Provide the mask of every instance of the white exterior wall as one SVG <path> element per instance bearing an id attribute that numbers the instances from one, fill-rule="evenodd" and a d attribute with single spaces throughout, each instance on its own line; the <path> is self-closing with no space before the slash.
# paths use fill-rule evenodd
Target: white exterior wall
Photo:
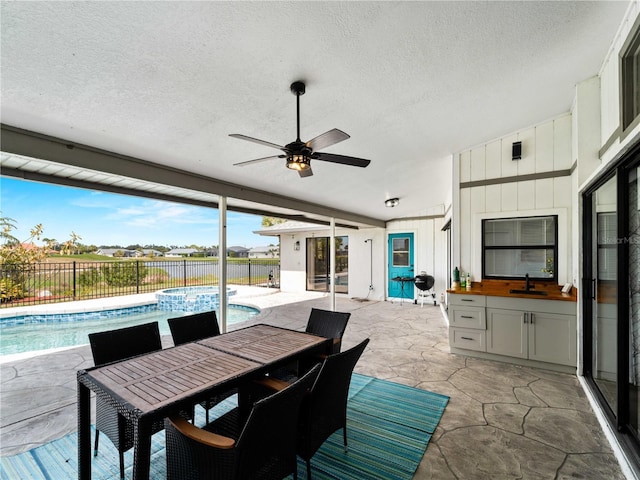
<path id="1" fill-rule="evenodd" d="M 336 228 L 335 236 L 349 236 L 349 297 L 367 297 L 373 300 L 384 300 L 385 290 L 385 270 L 384 266 L 385 244 L 385 230 L 380 228 L 363 229 L 357 230 L 352 229 Z M 331 234 L 327 227 L 319 227 L 318 229 L 301 232 L 282 234 L 280 239 L 281 257 L 280 290 L 287 292 L 302 292 L 306 290 L 306 239 L 314 237 L 327 237 Z M 294 247 L 296 242 L 300 242 L 300 249 L 296 251 Z M 369 292 L 370 284 L 374 288 Z M 364 242 L 370 238 L 372 242 Z"/>
<path id="2" fill-rule="evenodd" d="M 297 233 L 295 234 L 282 234 L 280 237 L 280 259 L 281 263 L 280 280 L 280 290 L 286 292 L 304 292 L 306 289 L 306 277 L 305 275 L 306 267 L 305 263 L 306 259 L 305 254 L 306 248 L 305 235 Z M 300 250 L 295 250 L 294 246 L 296 241 L 300 241 Z"/>
<path id="3" fill-rule="evenodd" d="M 460 252 L 454 252 L 454 264 L 464 272 L 470 272 L 473 280 L 480 280 L 482 269 L 482 255 L 481 220 L 488 218 L 500 218 L 524 216 L 558 215 L 559 253 L 558 283 L 573 281 L 573 269 L 571 240 L 573 230 L 571 221 L 572 199 L 572 176 L 566 175 L 560 177 L 502 183 L 461 188 L 459 192 L 459 232 L 453 232 L 460 238 Z M 459 183 L 493 180 L 532 174 L 569 170 L 572 165 L 572 121 L 569 113 L 549 121 L 505 136 L 462 152 L 458 155 L 459 167 Z M 522 141 L 522 159 L 514 161 L 511 154 L 512 142 Z"/>
<path id="4" fill-rule="evenodd" d="M 438 301 L 440 293 L 446 289 L 447 272 L 446 263 L 446 232 L 442 231 L 445 216 L 441 217 L 394 221 L 389 223 L 386 229 L 380 228 L 350 229 L 336 228 L 336 236 L 349 236 L 349 297 L 366 298 L 373 300 L 384 301 L 387 296 L 387 265 L 388 245 L 387 239 L 389 233 L 414 233 L 414 270 L 416 275 L 423 271 L 435 278 L 436 282 L 434 287 Z M 315 230 L 282 234 L 280 239 L 281 255 L 280 289 L 289 292 L 300 292 L 306 290 L 306 238 L 329 236 L 329 228 L 319 227 Z M 300 241 L 300 250 L 295 250 L 294 245 Z"/>
<path id="5" fill-rule="evenodd" d="M 600 72 L 600 92 L 601 116 L 600 146 L 604 146 L 612 136 L 617 136 L 616 133 L 620 124 L 620 114 L 619 89 L 620 85 L 619 58 L 623 45 L 640 14 L 640 0 L 635 0 L 630 3 L 627 13 L 616 34 Z M 615 158 L 618 153 L 640 135 L 640 124 L 622 140 L 616 139 L 602 156 L 602 162 L 604 166 Z"/>

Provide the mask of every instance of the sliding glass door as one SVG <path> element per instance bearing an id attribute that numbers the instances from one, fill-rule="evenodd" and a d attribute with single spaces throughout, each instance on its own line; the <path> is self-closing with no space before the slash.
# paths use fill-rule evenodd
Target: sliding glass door
<path id="1" fill-rule="evenodd" d="M 613 176 L 596 190 L 590 197 L 592 250 L 591 276 L 592 340 L 592 367 L 593 379 L 604 398 L 612 415 L 616 416 L 618 388 L 617 381 L 618 342 L 617 301 L 617 248 L 616 187 L 617 177 Z"/>
<path id="2" fill-rule="evenodd" d="M 582 287 L 583 308 L 584 314 L 584 372 L 590 386 L 614 430 L 618 432 L 628 454 L 640 465 L 640 192 L 638 186 L 640 171 L 640 145 L 637 145 L 583 196 L 584 277 Z"/>
<path id="3" fill-rule="evenodd" d="M 330 237 L 315 237 L 313 238 L 307 238 L 306 278 L 307 290 L 327 292 L 330 291 Z M 334 237 L 335 243 L 336 256 L 335 289 L 335 293 L 348 293 L 348 236 Z"/>

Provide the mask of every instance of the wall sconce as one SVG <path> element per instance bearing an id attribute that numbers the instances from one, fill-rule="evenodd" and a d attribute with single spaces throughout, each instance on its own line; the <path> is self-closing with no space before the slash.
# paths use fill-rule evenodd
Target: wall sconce
<path id="1" fill-rule="evenodd" d="M 518 141 L 519 142 L 514 142 L 512 145 L 512 161 L 520 160 L 522 157 L 522 142 Z"/>
<path id="2" fill-rule="evenodd" d="M 294 249 L 295 251 L 299 251 L 300 249 L 300 241 L 296 241 L 294 244 Z"/>
<path id="3" fill-rule="evenodd" d="M 399 199 L 397 198 L 390 198 L 385 201 L 385 206 L 391 208 L 392 208 L 398 205 L 399 203 Z"/>

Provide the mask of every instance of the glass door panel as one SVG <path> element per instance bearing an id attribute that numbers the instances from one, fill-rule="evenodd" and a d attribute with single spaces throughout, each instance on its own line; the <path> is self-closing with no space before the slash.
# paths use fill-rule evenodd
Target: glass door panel
<path id="1" fill-rule="evenodd" d="M 324 237 L 320 238 L 307 238 L 307 246 L 306 250 L 307 258 L 306 264 L 307 282 L 307 290 L 312 291 L 329 291 L 329 257 L 328 238 Z"/>
<path id="2" fill-rule="evenodd" d="M 604 184 L 592 195 L 593 229 L 593 256 L 591 277 L 594 281 L 592 332 L 593 348 L 592 365 L 593 379 L 614 415 L 617 415 L 618 400 L 617 373 L 618 346 L 617 311 L 617 238 L 616 199 L 617 195 L 616 180 L 615 176 Z"/>
<path id="3" fill-rule="evenodd" d="M 639 187 L 640 167 L 636 166 L 628 170 L 627 181 L 628 195 L 626 195 L 628 203 L 627 207 L 628 215 L 627 222 L 628 231 L 629 271 L 629 315 L 630 353 L 629 418 L 629 425 L 636 437 L 639 438 L 640 426 L 640 344 L 640 191 Z"/>

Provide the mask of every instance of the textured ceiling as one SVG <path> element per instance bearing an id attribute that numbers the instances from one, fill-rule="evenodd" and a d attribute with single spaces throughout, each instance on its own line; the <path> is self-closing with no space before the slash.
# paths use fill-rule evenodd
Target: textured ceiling
<path id="1" fill-rule="evenodd" d="M 625 11 L 628 2 L 517 2 L 1 2 L 2 123 L 246 186 L 380 219 L 428 215 L 450 201 L 452 153 L 569 111 L 576 83 L 597 74 Z M 301 97 L 301 138 L 305 141 L 335 127 L 347 132 L 351 138 L 322 151 L 371 159 L 367 169 L 313 162 L 314 177 L 301 179 L 279 159 L 239 168 L 234 163 L 279 153 L 271 148 L 228 137 L 229 133 L 239 133 L 283 145 L 296 139 L 295 99 L 288 87 L 295 79 L 307 82 L 307 93 Z M 393 209 L 383 207 L 385 198 L 400 197 L 400 205 Z"/>

